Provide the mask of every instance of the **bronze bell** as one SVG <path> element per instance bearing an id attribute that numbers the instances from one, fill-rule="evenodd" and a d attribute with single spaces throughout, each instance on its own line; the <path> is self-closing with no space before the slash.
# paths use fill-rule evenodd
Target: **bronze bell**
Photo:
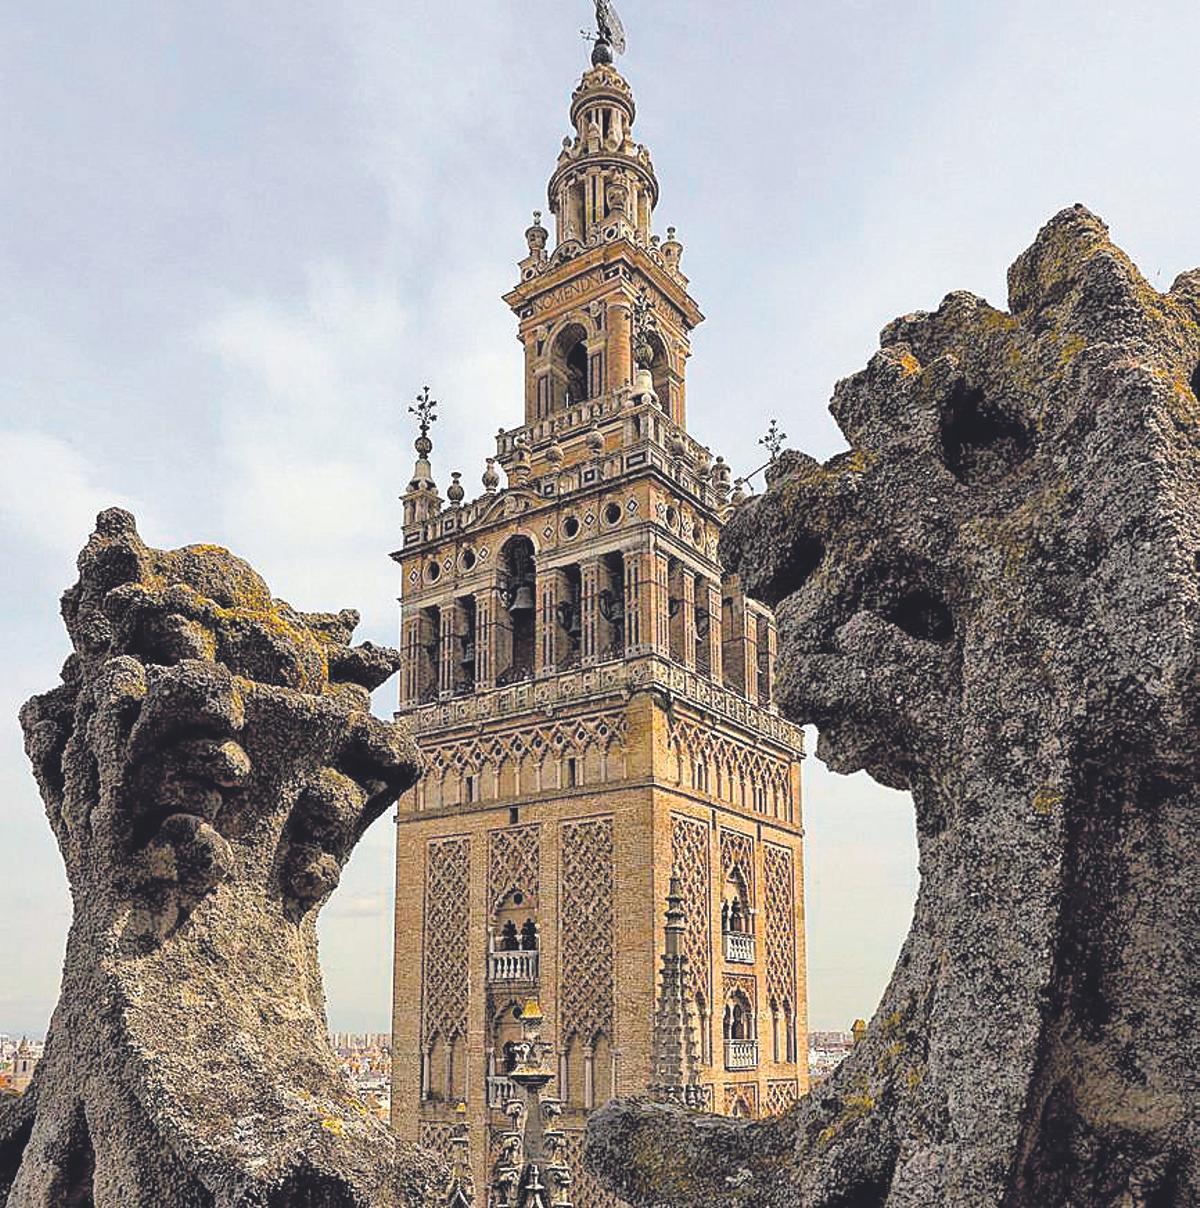
<path id="1" fill-rule="evenodd" d="M 533 611 L 535 606 L 533 588 L 527 583 L 522 583 L 516 588 L 512 604 L 508 607 L 511 614 Z"/>

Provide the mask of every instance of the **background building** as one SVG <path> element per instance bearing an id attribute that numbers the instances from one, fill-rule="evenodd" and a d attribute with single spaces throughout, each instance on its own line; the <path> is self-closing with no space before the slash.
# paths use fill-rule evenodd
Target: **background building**
<path id="1" fill-rule="evenodd" d="M 577 1208 L 612 1202 L 582 1172 L 578 1159 L 587 1112 L 613 1095 L 644 1091 L 652 1082 L 657 990 L 670 877 L 679 876 L 689 1033 L 708 1109 L 751 1117 L 785 1109 L 807 1086 L 799 730 L 779 718 L 774 702 L 775 620 L 722 572 L 716 558 L 720 528 L 739 498 L 728 468 L 687 432 L 685 378 L 691 330 L 703 319 L 680 267 L 683 248 L 671 227 L 662 241 L 651 226 L 660 191 L 648 150 L 633 141 L 634 97 L 601 42 L 570 103 L 574 134 L 565 140 L 548 188 L 553 235 L 535 215 L 518 284 L 507 296 L 525 353 L 525 423 L 498 436 L 479 498 L 470 502 L 456 472 L 442 502 L 432 469 L 432 403 L 425 394 L 414 409 L 421 424 L 416 470 L 404 498 L 402 589 L 400 716 L 412 723 L 428 762 L 425 777 L 399 808 L 392 1119 L 400 1135 L 448 1152 L 459 1102 L 465 1103 L 476 1184 L 486 1186 L 524 1002 L 536 996 L 557 1049 L 557 1087 L 573 1149 Z"/>

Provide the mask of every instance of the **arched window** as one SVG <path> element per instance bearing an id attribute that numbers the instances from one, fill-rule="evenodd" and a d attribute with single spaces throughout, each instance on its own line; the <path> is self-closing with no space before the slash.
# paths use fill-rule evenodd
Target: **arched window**
<path id="1" fill-rule="evenodd" d="M 521 929 L 520 946 L 522 950 L 533 951 L 538 950 L 538 932 L 536 922 L 532 919 L 527 919 Z"/>
<path id="2" fill-rule="evenodd" d="M 741 990 L 737 990 L 731 996 L 726 1005 L 723 1022 L 723 1036 L 726 1041 L 742 1041 L 754 1039 L 754 1024 L 753 1015 L 749 1001 Z"/>
<path id="3" fill-rule="evenodd" d="M 499 951 L 515 951 L 519 948 L 517 927 L 511 920 L 504 923 L 501 932 L 499 947 Z"/>
<path id="4" fill-rule="evenodd" d="M 722 908 L 722 931 L 747 934 L 753 931 L 745 880 L 740 869 L 735 867 L 726 880 L 723 893 Z"/>

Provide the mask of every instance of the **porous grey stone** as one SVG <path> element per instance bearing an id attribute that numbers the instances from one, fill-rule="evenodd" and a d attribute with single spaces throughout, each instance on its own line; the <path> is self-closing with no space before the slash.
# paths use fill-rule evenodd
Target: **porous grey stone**
<path id="1" fill-rule="evenodd" d="M 789 718 L 821 728 L 820 757 L 841 773 L 861 770 L 914 795 L 922 881 L 910 933 L 867 1036 L 828 1081 L 782 1119 L 750 1123 L 704 1118 L 643 1101 L 611 1105 L 591 1122 L 587 1158 L 610 1186 L 633 1204 L 834 1208 L 946 1206 L 1169 1208 L 1200 1203 L 1200 838 L 1197 785 L 1200 564 L 1200 271 L 1180 276 L 1167 294 L 1150 287 L 1092 214 L 1080 206 L 1057 214 L 1010 270 L 1007 314 L 964 292 L 889 325 L 868 368 L 837 385 L 831 409 L 852 448 L 824 464 L 792 452 L 773 465 L 766 494 L 741 509 L 723 535 L 722 558 L 756 597 L 779 608 L 779 698 Z"/>
<path id="2" fill-rule="evenodd" d="M 28 702 L 22 712 L 26 745 L 70 881 L 74 908 L 59 1002 L 32 1088 L 20 1099 L 0 1106 L 0 1201 L 12 1208 L 356 1208 L 424 1205 L 443 1171 L 438 1160 L 396 1140 L 357 1098 L 329 1046 L 314 923 L 364 830 L 417 778 L 420 757 L 405 730 L 370 716 L 369 695 L 399 664 L 394 650 L 349 645 L 358 614 L 303 614 L 278 601 L 248 564 L 214 545 L 159 552 L 144 545 L 128 512 L 105 511 L 79 560 L 79 582 L 63 597 L 63 615 L 74 646 L 59 687 Z"/>

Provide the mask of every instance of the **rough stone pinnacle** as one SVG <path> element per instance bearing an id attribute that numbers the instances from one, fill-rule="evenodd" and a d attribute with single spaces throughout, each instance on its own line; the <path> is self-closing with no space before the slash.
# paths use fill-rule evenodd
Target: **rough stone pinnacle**
<path id="1" fill-rule="evenodd" d="M 1057 214 L 1010 270 L 1008 313 L 966 293 L 950 294 L 936 313 L 907 315 L 889 325 L 868 368 L 838 384 L 831 408 L 851 448 L 825 464 L 788 452 L 771 467 L 766 495 L 743 505 L 722 536 L 722 557 L 756 597 L 778 608 L 780 699 L 789 718 L 821 728 L 819 755 L 837 771 L 867 770 L 880 782 L 913 792 L 922 878 L 911 931 L 868 1034 L 831 1078 L 785 1117 L 759 1123 L 695 1117 L 679 1108 L 636 1101 L 606 1107 L 589 1126 L 588 1162 L 631 1204 L 830 1208 L 1200 1205 L 1200 795 L 1197 790 L 1200 569 L 1200 271 L 1182 275 L 1165 295 L 1150 287 L 1090 212 L 1077 206 Z"/>
<path id="2" fill-rule="evenodd" d="M 303 614 L 276 599 L 249 565 L 216 546 L 157 551 L 144 545 L 128 512 L 105 511 L 79 560 L 79 582 L 63 596 L 63 615 L 74 646 L 59 687 L 28 702 L 21 713 L 27 748 L 71 883 L 74 911 L 59 1003 L 33 1084 L 22 1098 L 0 1107 L 0 1202 L 11 1208 L 234 1208 L 357 1208 L 423 1205 L 439 1170 L 437 1160 L 401 1143 L 359 1102 L 328 1045 L 314 921 L 363 831 L 417 778 L 419 754 L 404 730 L 369 714 L 369 693 L 399 665 L 394 650 L 349 644 L 358 614 Z"/>

